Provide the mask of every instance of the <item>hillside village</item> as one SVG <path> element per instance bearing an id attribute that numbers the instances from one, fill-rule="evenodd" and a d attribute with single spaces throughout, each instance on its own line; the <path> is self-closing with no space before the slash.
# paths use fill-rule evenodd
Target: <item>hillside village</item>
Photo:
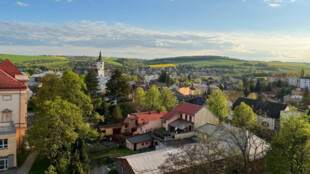
<path id="1" fill-rule="evenodd" d="M 30 173 L 92 173 L 96 171 L 123 174 L 146 173 L 261 173 L 269 171 L 273 161 L 278 159 L 286 153 L 280 147 L 288 147 L 297 142 L 296 149 L 292 149 L 292 153 L 310 155 L 309 142 L 309 132 L 301 133 L 292 128 L 294 123 L 301 129 L 310 127 L 309 119 L 310 113 L 310 73 L 301 68 L 295 77 L 275 74 L 264 77 L 234 77 L 218 73 L 206 68 L 190 68 L 182 66 L 160 67 L 139 67 L 130 73 L 125 73 L 118 68 L 106 64 L 101 52 L 96 60 L 82 63 L 72 69 L 62 71 L 40 70 L 30 74 L 29 69 L 21 72 L 10 60 L 6 59 L 0 63 L 0 110 L 1 114 L 0 133 L 0 171 L 16 173 L 26 170 Z M 310 172 L 309 168 L 296 165 L 292 173 Z M 276 142 L 283 137 L 287 139 L 295 139 L 290 142 Z M 306 145 L 308 149 L 297 149 Z M 304 160 L 305 165 L 310 164 L 308 160 Z M 280 143 L 278 150 L 274 145 Z M 308 137 L 307 142 L 301 141 Z M 27 168 L 26 163 L 32 163 Z"/>

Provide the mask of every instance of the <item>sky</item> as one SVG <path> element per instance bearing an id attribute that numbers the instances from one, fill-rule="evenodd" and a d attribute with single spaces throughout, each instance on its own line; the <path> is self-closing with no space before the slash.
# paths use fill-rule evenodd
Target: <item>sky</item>
<path id="1" fill-rule="evenodd" d="M 0 53 L 28 55 L 80 55 L 97 56 L 100 50 L 104 56 L 144 58 L 148 59 L 153 58 L 200 55 L 218 55 L 249 60 L 270 61 L 310 62 L 310 0 L 304 0 L 18 0 L 0 0 Z"/>

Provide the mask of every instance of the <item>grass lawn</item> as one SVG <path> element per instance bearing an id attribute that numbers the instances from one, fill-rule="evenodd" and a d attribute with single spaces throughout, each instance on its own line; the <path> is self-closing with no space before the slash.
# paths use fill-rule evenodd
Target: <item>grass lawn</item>
<path id="1" fill-rule="evenodd" d="M 34 163 L 31 169 L 30 170 L 29 174 L 44 174 L 44 170 L 45 171 L 48 169 L 49 165 L 48 160 L 43 157 L 40 155 L 38 155 L 38 156 L 34 162 Z"/>
<path id="2" fill-rule="evenodd" d="M 32 151 L 26 151 L 23 153 L 18 153 L 17 156 L 17 164 L 19 168 L 24 162 L 28 156 L 31 152 Z"/>
<path id="3" fill-rule="evenodd" d="M 39 60 L 61 60 L 59 61 L 63 60 L 63 58 L 59 58 L 50 56 L 31 56 L 17 55 L 1 54 L 0 55 L 0 59 L 8 59 L 14 63 L 19 62 L 21 63 L 22 62 L 34 61 Z"/>
<path id="4" fill-rule="evenodd" d="M 105 156 L 114 155 L 118 154 L 123 156 L 126 155 L 135 154 L 133 153 L 136 153 L 131 150 L 126 148 L 120 148 L 122 149 L 117 148 L 113 148 L 109 150 L 108 151 L 98 152 L 91 154 L 91 157 L 94 158 L 99 158 Z"/>

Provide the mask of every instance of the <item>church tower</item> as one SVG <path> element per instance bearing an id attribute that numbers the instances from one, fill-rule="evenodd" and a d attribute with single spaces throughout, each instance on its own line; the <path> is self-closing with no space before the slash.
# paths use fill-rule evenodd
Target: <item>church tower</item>
<path id="1" fill-rule="evenodd" d="M 96 62 L 96 67 L 98 76 L 104 76 L 104 64 L 103 60 L 101 56 L 101 52 L 100 50 L 99 57 Z"/>

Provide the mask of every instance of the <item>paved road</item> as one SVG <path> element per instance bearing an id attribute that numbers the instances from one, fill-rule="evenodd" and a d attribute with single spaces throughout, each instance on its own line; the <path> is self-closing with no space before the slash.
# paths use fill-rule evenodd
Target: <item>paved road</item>
<path id="1" fill-rule="evenodd" d="M 28 174 L 38 154 L 37 152 L 31 152 L 28 156 L 27 158 L 20 168 L 17 169 L 17 174 Z"/>
<path id="2" fill-rule="evenodd" d="M 106 166 L 100 166 L 102 167 L 97 167 L 92 170 L 91 170 L 90 174 L 107 174 L 109 170 L 108 169 Z"/>

